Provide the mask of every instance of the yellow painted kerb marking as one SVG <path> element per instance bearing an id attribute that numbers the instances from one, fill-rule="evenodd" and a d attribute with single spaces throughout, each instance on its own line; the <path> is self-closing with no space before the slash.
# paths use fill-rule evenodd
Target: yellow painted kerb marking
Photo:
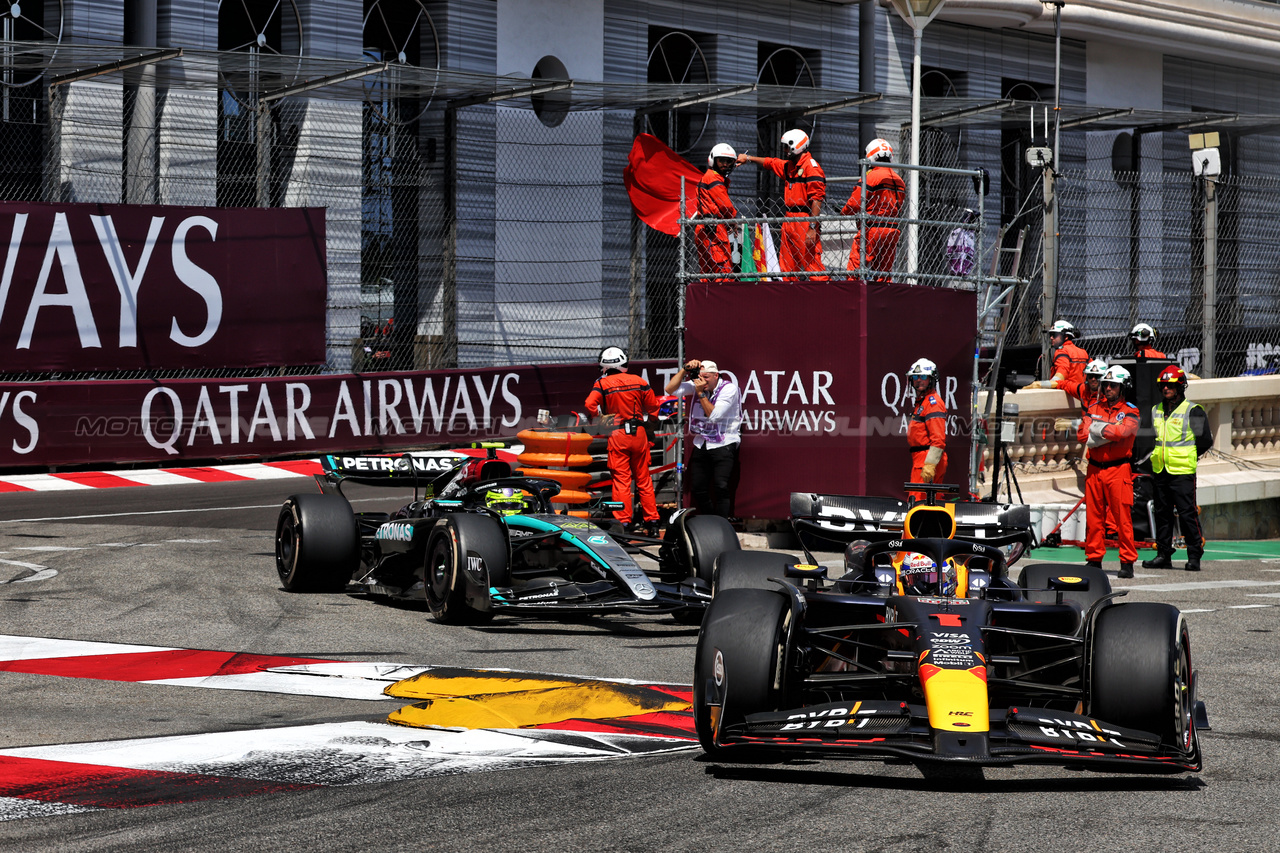
<path id="1" fill-rule="evenodd" d="M 385 695 L 398 698 L 421 699 L 498 694 L 550 688 L 573 686 L 584 683 L 578 680 L 550 677 L 525 676 L 511 673 L 476 671 L 468 672 L 436 673 L 428 672 L 393 683 L 383 690 Z"/>
<path id="2" fill-rule="evenodd" d="M 428 673 L 389 686 L 384 693 L 405 698 L 427 698 L 424 702 L 403 707 L 389 716 L 389 722 L 417 727 L 468 728 L 516 728 L 541 725 L 575 719 L 611 719 L 665 711 L 682 711 L 690 709 L 689 703 L 663 691 L 640 685 L 534 677 L 527 679 L 511 676 L 450 676 L 434 678 Z"/>

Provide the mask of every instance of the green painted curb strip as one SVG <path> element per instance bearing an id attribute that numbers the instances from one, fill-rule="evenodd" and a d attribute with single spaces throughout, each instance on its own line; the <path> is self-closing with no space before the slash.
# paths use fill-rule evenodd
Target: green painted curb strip
<path id="1" fill-rule="evenodd" d="M 1204 561 L 1280 559 L 1280 540 L 1262 540 L 1211 541 L 1206 543 Z M 1084 549 L 1073 546 L 1064 546 L 1059 548 L 1047 547 L 1033 549 L 1026 558 L 1041 562 L 1086 563 Z M 1120 562 L 1117 549 L 1109 549 L 1103 560 L 1107 562 Z M 1139 561 L 1154 558 L 1157 553 L 1153 550 L 1139 549 Z M 1180 549 L 1172 556 L 1175 565 L 1186 560 L 1186 550 Z"/>

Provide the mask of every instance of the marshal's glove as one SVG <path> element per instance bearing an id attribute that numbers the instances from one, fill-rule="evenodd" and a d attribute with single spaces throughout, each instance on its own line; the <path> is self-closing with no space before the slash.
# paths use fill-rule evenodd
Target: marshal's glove
<path id="1" fill-rule="evenodd" d="M 934 482 L 936 471 L 936 465 L 931 463 L 926 463 L 922 466 L 921 473 L 921 482 L 928 484 Z"/>
<path id="2" fill-rule="evenodd" d="M 1022 390 L 1039 389 L 1043 387 L 1042 383 L 1039 381 L 1034 381 L 1024 386 Z"/>
<path id="3" fill-rule="evenodd" d="M 1110 442 L 1103 435 L 1103 431 L 1109 424 L 1098 421 L 1093 421 L 1089 430 L 1089 436 L 1086 445 L 1090 449 Z"/>
<path id="4" fill-rule="evenodd" d="M 1068 431 L 1075 432 L 1081 424 L 1081 419 L 1059 418 L 1054 421 L 1054 431 Z"/>

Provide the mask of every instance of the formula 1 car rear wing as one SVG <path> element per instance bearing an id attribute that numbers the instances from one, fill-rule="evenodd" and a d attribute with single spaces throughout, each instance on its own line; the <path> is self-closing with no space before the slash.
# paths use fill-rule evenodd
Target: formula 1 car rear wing
<path id="1" fill-rule="evenodd" d="M 791 523 L 805 548 L 828 551 L 837 545 L 841 551 L 850 542 L 857 540 L 878 541 L 902 537 L 909 504 L 904 501 L 886 497 L 834 495 L 794 492 L 790 496 Z M 1022 542 L 1028 547 L 1034 544 L 1030 520 L 1030 508 L 1024 505 L 956 501 L 954 538 L 998 546 Z"/>
<path id="2" fill-rule="evenodd" d="M 470 461 L 470 457 L 457 453 L 443 452 L 438 454 L 366 455 L 324 455 L 320 461 L 324 473 L 316 477 L 322 489 L 328 491 L 344 482 L 353 482 L 365 485 L 410 488 L 422 487 L 437 488 L 448 482 L 460 466 Z"/>

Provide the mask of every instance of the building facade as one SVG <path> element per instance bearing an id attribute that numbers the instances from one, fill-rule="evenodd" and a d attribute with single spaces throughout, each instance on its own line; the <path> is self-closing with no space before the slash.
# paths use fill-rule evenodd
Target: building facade
<path id="1" fill-rule="evenodd" d="M 911 31 L 888 5 L 787 0 L 727 3 L 638 0 L 30 0 L 3 13 L 7 40 L 2 147 L 11 166 L 0 195 L 19 200 L 236 206 L 297 205 L 327 208 L 330 370 L 584 361 L 612 342 L 655 357 L 674 354 L 676 244 L 636 223 L 621 178 L 635 134 L 652 132 L 700 168 L 716 141 L 756 154 L 777 154 L 779 134 L 793 123 L 806 128 L 828 176 L 854 176 L 870 134 L 890 139 L 904 160 L 913 53 Z M 1280 283 L 1273 281 L 1280 175 L 1274 154 L 1280 141 L 1280 5 L 1262 0 L 1191 0 L 1177 3 L 1089 0 L 1063 5 L 1057 39 L 1053 6 L 1034 0 L 950 0 L 922 35 L 922 93 L 931 116 L 970 112 L 926 125 L 924 162 L 989 171 L 984 240 L 989 247 L 1026 226 L 1031 235 L 1023 274 L 1033 278 L 1043 182 L 1023 156 L 1039 134 L 1031 110 L 1064 105 L 1079 122 L 1063 131 L 1057 156 L 1063 221 L 1057 308 L 1103 347 L 1118 347 L 1131 322 L 1143 319 L 1188 352 L 1200 347 L 1196 281 L 1204 188 L 1191 177 L 1188 134 L 1218 130 L 1223 164 L 1217 294 L 1232 354 L 1220 372 L 1241 372 L 1279 344 L 1265 333 L 1280 326 Z M 734 173 L 732 195 L 744 212 L 768 213 L 779 184 L 752 167 Z M 56 78 L 180 47 L 184 54 L 51 86 Z M 1054 319 L 1037 314 L 1036 282 L 1024 304 L 1023 339 Z M 950 185 L 925 189 L 961 208 L 978 203 L 976 193 Z M 837 212 L 852 185 L 832 183 L 827 208 Z M 831 109 L 860 94 L 882 93 L 876 102 Z"/>

